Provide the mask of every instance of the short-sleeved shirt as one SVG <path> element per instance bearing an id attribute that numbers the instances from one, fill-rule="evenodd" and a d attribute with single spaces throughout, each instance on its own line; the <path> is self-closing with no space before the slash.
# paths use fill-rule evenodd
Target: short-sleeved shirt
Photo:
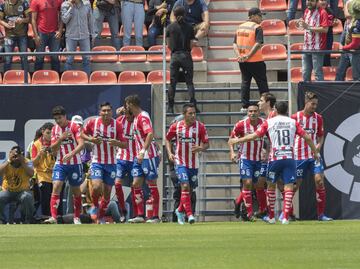
<path id="1" fill-rule="evenodd" d="M 195 0 L 193 4 L 189 5 L 186 1 L 187 0 L 177 0 L 174 5 L 173 10 L 178 6 L 183 6 L 185 9 L 185 22 L 186 22 L 193 25 L 198 24 L 202 22 L 202 13 L 209 10 L 204 0 Z"/>
<path id="2" fill-rule="evenodd" d="M 29 182 L 30 176 L 28 175 L 23 167 L 15 168 L 10 164 L 8 165 L 7 165 L 4 171 L 3 178 L 2 186 L 3 190 L 6 190 L 12 192 L 19 192 L 27 190 L 29 190 L 30 187 Z M 28 166 L 31 166 L 31 162 L 30 162 L 26 160 L 27 161 L 25 161 Z"/>
<path id="3" fill-rule="evenodd" d="M 195 37 L 193 29 L 191 25 L 187 23 L 183 23 L 179 24 L 178 22 L 174 22 L 167 27 L 166 33 L 166 37 L 169 38 L 169 43 L 168 45 L 172 53 L 180 51 L 186 51 L 190 52 L 191 50 L 191 40 L 195 39 Z"/>
<path id="4" fill-rule="evenodd" d="M 312 10 L 306 9 L 303 16 L 304 21 L 311 27 L 329 27 L 329 21 L 327 12 L 323 8 L 319 8 Z M 304 45 L 303 50 L 322 50 L 326 49 L 327 33 L 320 33 L 312 31 L 306 30 L 304 32 Z"/>
<path id="5" fill-rule="evenodd" d="M 264 42 L 263 31 L 261 27 L 257 27 L 259 28 L 256 28 L 255 33 L 255 37 L 256 43 L 263 44 Z M 235 34 L 233 43 L 236 43 L 237 41 L 237 35 Z"/>
<path id="6" fill-rule="evenodd" d="M 14 4 L 11 3 L 10 0 L 6 0 L 1 4 L 0 5 L 0 20 L 2 20 L 8 23 L 10 21 L 16 21 L 16 19 L 21 18 L 25 18 L 26 16 L 30 11 L 30 9 L 28 1 L 24 0 L 19 0 Z M 19 37 L 26 36 L 27 34 L 27 28 L 28 30 L 27 24 L 23 23 L 21 24 L 15 24 L 15 27 L 11 29 L 5 28 L 5 36 L 8 37 Z"/>
<path id="7" fill-rule="evenodd" d="M 43 33 L 50 33 L 55 32 L 58 30 L 59 20 L 59 15 L 62 2 L 62 0 L 32 0 L 30 6 L 31 11 L 37 13 L 37 22 L 36 20 L 37 26 L 39 31 Z"/>

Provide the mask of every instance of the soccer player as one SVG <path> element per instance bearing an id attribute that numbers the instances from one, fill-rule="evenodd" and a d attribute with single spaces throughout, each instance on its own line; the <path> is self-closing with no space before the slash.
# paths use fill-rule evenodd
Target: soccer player
<path id="1" fill-rule="evenodd" d="M 188 218 L 188 222 L 192 225 L 195 221 L 192 210 L 190 193 L 192 192 L 192 188 L 196 187 L 199 162 L 198 153 L 204 151 L 209 148 L 209 141 L 207 131 L 203 123 L 196 120 L 196 107 L 192 104 L 185 104 L 183 107 L 183 111 L 184 119 L 176 122 L 171 125 L 166 137 L 166 147 L 170 161 L 176 163 L 176 173 L 181 185 L 181 192 L 180 205 L 175 211 L 179 224 L 183 225 L 185 222 L 185 212 Z M 171 141 L 175 137 L 176 148 L 175 153 L 173 153 Z"/>
<path id="2" fill-rule="evenodd" d="M 263 139 L 259 138 L 254 141 L 250 141 L 240 145 L 238 154 L 234 152 L 233 145 L 229 145 L 230 153 L 230 160 L 236 163 L 239 154 L 240 159 L 239 162 L 240 174 L 240 178 L 243 184 L 243 187 L 238 197 L 235 201 L 235 209 L 239 211 L 241 202 L 244 200 L 247 211 L 247 217 L 244 221 L 254 221 L 253 211 L 252 190 L 252 186 L 256 184 L 261 171 L 261 153 L 263 146 Z M 257 104 L 249 104 L 247 111 L 247 118 L 241 120 L 236 123 L 232 132 L 229 138 L 242 137 L 246 135 L 254 133 L 261 125 L 265 121 L 259 117 L 259 108 Z M 257 190 L 257 197 L 259 204 L 260 212 L 264 212 L 266 209 L 266 199 L 265 192 L 263 196 L 259 195 Z"/>
<path id="3" fill-rule="evenodd" d="M 318 219 L 321 221 L 330 221 L 334 219 L 328 217 L 324 214 L 326 202 L 326 192 L 324 184 L 324 169 L 322 161 L 317 162 L 313 157 L 313 154 L 309 146 L 304 139 L 299 136 L 296 136 L 295 141 L 295 146 L 294 150 L 297 167 L 297 182 L 295 191 L 299 188 L 303 179 L 309 171 L 314 175 L 314 178 L 316 190 L 317 209 Z M 291 116 L 311 137 L 314 144 L 316 144 L 317 150 L 319 153 L 324 140 L 324 134 L 323 119 L 321 115 L 315 112 L 318 105 L 318 97 L 312 92 L 305 92 L 305 105 L 302 111 L 297 112 Z"/>
<path id="4" fill-rule="evenodd" d="M 81 197 L 80 186 L 82 182 L 82 169 L 80 153 L 85 143 L 81 137 L 81 130 L 80 126 L 73 122 L 67 120 L 65 108 L 61 106 L 55 106 L 52 111 L 52 115 L 56 123 L 56 125 L 52 128 L 51 139 L 51 151 L 57 156 L 52 176 L 53 186 L 50 203 L 51 217 L 44 222 L 51 224 L 57 223 L 57 212 L 60 202 L 60 195 L 65 179 L 67 179 L 72 189 L 74 205 L 74 224 L 81 224 L 80 218 L 81 206 Z"/>
<path id="5" fill-rule="evenodd" d="M 91 211 L 92 218 L 97 219 L 99 224 L 105 223 L 104 216 L 110 200 L 111 189 L 114 184 L 116 173 L 116 153 L 117 147 L 123 148 L 127 148 L 127 142 L 123 135 L 123 126 L 112 117 L 112 107 L 109 102 L 100 103 L 99 117 L 91 118 L 86 124 L 81 135 L 84 140 L 91 142 L 95 145 L 92 152 L 92 162 L 90 168 L 90 179 L 92 180 L 93 190 L 92 194 L 93 207 Z M 99 197 L 103 192 L 103 195 L 99 205 Z"/>
<path id="6" fill-rule="evenodd" d="M 319 158 L 319 153 L 311 138 L 301 127 L 295 120 L 286 116 L 288 110 L 288 106 L 286 102 L 279 102 L 275 104 L 276 116 L 265 121 L 255 133 L 247 135 L 244 137 L 229 139 L 229 144 L 242 143 L 262 137 L 268 133 L 271 144 L 271 148 L 269 157 L 268 174 L 268 186 L 267 193 L 274 197 L 275 195 L 276 182 L 281 175 L 285 185 L 285 197 L 283 209 L 283 217 L 282 224 L 289 224 L 288 216 L 292 205 L 293 191 L 296 173 L 296 163 L 294 159 L 294 149 L 295 135 L 298 135 L 304 139 L 314 153 L 314 157 L 317 161 Z M 268 199 L 269 205 L 269 215 L 267 219 L 268 223 L 273 224 L 275 223 L 274 213 L 275 199 Z"/>
<path id="7" fill-rule="evenodd" d="M 125 103 L 126 107 L 134 116 L 134 131 L 137 155 L 135 157 L 132 171 L 135 200 L 135 217 L 129 220 L 130 223 L 144 223 L 144 195 L 142 189 L 142 185 L 145 179 L 150 189 L 151 195 L 153 202 L 153 217 L 147 220 L 147 223 L 160 223 L 159 214 L 159 201 L 160 199 L 156 181 L 158 176 L 157 168 L 159 163 L 159 158 L 156 146 L 153 141 L 154 133 L 151 120 L 149 114 L 141 109 L 139 96 L 135 95 L 125 97 Z"/>

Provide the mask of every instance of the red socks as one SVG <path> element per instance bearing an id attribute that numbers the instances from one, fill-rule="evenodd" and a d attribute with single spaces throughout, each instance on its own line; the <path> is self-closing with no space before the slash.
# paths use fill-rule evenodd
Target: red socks
<path id="1" fill-rule="evenodd" d="M 262 212 L 260 213 L 265 212 L 267 204 L 266 203 L 266 194 L 264 189 L 257 189 L 256 192 L 256 196 L 258 201 L 259 207 L 259 211 Z"/>
<path id="2" fill-rule="evenodd" d="M 134 203 L 136 210 L 135 209 L 136 215 L 137 216 L 144 216 L 144 199 L 143 192 L 141 188 L 134 188 L 135 203 Z"/>
<path id="3" fill-rule="evenodd" d="M 252 198 L 252 194 L 251 190 L 242 190 L 242 192 L 244 199 L 245 204 L 247 211 L 248 218 L 249 216 L 250 218 L 253 214 L 253 209 Z"/>
<path id="4" fill-rule="evenodd" d="M 316 192 L 317 208 L 317 212 L 318 216 L 320 216 L 324 214 L 326 201 L 326 192 L 325 188 L 320 188 L 322 189 L 317 189 Z"/>
<path id="5" fill-rule="evenodd" d="M 125 206 L 124 195 L 122 187 L 122 184 L 120 182 L 116 182 L 115 184 L 115 188 L 116 194 L 120 209 L 123 211 L 125 211 Z"/>
<path id="6" fill-rule="evenodd" d="M 81 195 L 77 196 L 73 196 L 74 210 L 74 216 L 75 218 L 79 218 L 80 216 L 82 204 Z"/>
<path id="7" fill-rule="evenodd" d="M 51 215 L 55 220 L 57 217 L 57 210 L 59 206 L 60 202 L 60 195 L 52 194 L 51 196 L 50 205 Z"/>
<path id="8" fill-rule="evenodd" d="M 276 191 L 274 190 L 269 190 L 268 188 L 266 195 L 267 193 L 267 198 L 269 213 L 268 211 L 269 217 L 270 219 L 274 218 L 274 212 L 276 196 Z"/>
<path id="9" fill-rule="evenodd" d="M 236 198 L 235 203 L 238 205 L 240 205 L 242 200 L 243 200 L 243 194 L 241 190 L 240 193 L 238 197 Z"/>
<path id="10" fill-rule="evenodd" d="M 153 184 L 149 184 L 149 186 L 151 194 L 153 201 L 153 217 L 159 217 L 159 201 L 160 199 L 158 190 L 157 185 Z"/>
<path id="11" fill-rule="evenodd" d="M 188 191 L 181 191 L 181 195 L 180 204 L 178 208 L 179 212 L 183 212 L 181 211 L 185 210 L 186 215 L 189 216 L 193 214 L 192 212 L 191 205 L 191 201 L 190 192 Z"/>
<path id="12" fill-rule="evenodd" d="M 285 198 L 283 202 L 283 218 L 287 220 L 289 219 L 289 215 L 291 211 L 292 207 L 292 201 L 294 193 L 293 191 L 287 191 L 289 190 L 285 191 L 285 195 L 284 196 Z"/>

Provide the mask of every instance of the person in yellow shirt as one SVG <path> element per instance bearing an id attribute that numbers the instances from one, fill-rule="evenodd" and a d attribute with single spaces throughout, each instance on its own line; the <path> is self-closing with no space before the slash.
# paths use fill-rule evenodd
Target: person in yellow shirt
<path id="1" fill-rule="evenodd" d="M 0 223 L 4 221 L 4 209 L 6 205 L 12 202 L 15 202 L 21 206 L 22 211 L 22 215 L 24 219 L 24 223 L 29 223 L 32 221 L 34 210 L 34 204 L 32 195 L 29 189 L 30 188 L 29 179 L 33 176 L 34 172 L 32 167 L 31 162 L 27 161 L 24 157 L 22 149 L 18 146 L 14 146 L 9 153 L 9 159 L 0 165 L 0 175 L 3 179 L 2 187 L 2 191 L 0 193 Z"/>
<path id="2" fill-rule="evenodd" d="M 55 164 L 55 158 L 52 153 L 50 149 L 51 141 L 51 131 L 54 125 L 50 122 L 46 122 L 41 128 L 41 137 L 34 142 L 32 146 L 31 157 L 35 171 L 36 177 L 40 192 L 40 200 L 42 215 L 47 216 L 51 216 L 50 207 L 50 202 L 52 190 L 52 174 L 53 168 Z"/>

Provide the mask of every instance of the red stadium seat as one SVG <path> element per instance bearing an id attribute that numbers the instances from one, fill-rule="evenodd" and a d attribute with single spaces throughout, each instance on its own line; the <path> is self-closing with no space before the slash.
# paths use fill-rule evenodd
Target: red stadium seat
<path id="1" fill-rule="evenodd" d="M 345 80 L 348 81 L 352 81 L 353 79 L 352 71 L 352 67 L 349 67 L 346 72 L 346 76 Z"/>
<path id="2" fill-rule="evenodd" d="M 301 67 L 293 67 L 295 68 L 291 68 L 291 82 L 297 83 L 298 82 L 303 81 L 302 75 L 302 71 Z"/>
<path id="3" fill-rule="evenodd" d="M 287 9 L 287 5 L 285 0 L 260 0 L 259 6 L 260 10 L 265 11 L 283 11 Z"/>
<path id="4" fill-rule="evenodd" d="M 88 82 L 88 77 L 86 72 L 78 70 L 67 70 L 62 73 L 60 84 L 87 84 Z"/>
<path id="5" fill-rule="evenodd" d="M 125 71 L 121 72 L 118 78 L 118 83 L 127 84 L 136 84 L 145 83 L 146 81 L 145 74 L 141 71 Z"/>
<path id="6" fill-rule="evenodd" d="M 24 84 L 24 71 L 22 70 L 9 70 L 4 73 L 3 82 L 3 84 Z M 29 72 L 28 75 L 28 83 L 31 83 L 31 77 Z"/>
<path id="7" fill-rule="evenodd" d="M 324 80 L 327 81 L 335 81 L 336 76 L 336 72 L 337 68 L 335 67 L 329 66 L 325 66 L 324 68 L 323 66 Z"/>
<path id="8" fill-rule="evenodd" d="M 103 26 L 101 34 L 101 37 L 108 38 L 106 37 L 111 37 L 110 27 L 109 26 L 108 22 L 103 22 Z"/>
<path id="9" fill-rule="evenodd" d="M 288 28 L 289 34 L 290 35 L 304 35 L 304 30 L 300 30 L 296 28 L 296 21 L 298 20 L 292 20 L 290 21 L 289 22 Z"/>
<path id="10" fill-rule="evenodd" d="M 161 62 L 163 60 L 163 56 L 160 54 L 147 54 L 147 61 L 152 62 Z M 162 51 L 163 46 L 161 45 L 154 45 L 149 48 L 148 51 Z M 170 61 L 170 50 L 166 45 L 166 61 Z"/>
<path id="11" fill-rule="evenodd" d="M 121 54 L 119 57 L 119 61 L 122 62 L 145 62 L 146 60 L 146 54 Z M 144 53 L 145 49 L 143 47 L 139 46 L 125 46 L 120 49 L 121 52 L 132 51 L 136 51 L 140 52 L 143 51 Z"/>
<path id="12" fill-rule="evenodd" d="M 150 72 L 149 72 L 147 76 L 147 82 L 150 83 L 155 84 L 159 84 L 163 83 L 163 71 L 161 70 L 154 70 Z M 166 81 L 167 83 L 170 82 L 170 71 L 166 70 Z"/>
<path id="13" fill-rule="evenodd" d="M 293 43 L 295 44 L 291 44 L 290 49 L 292 51 L 303 50 L 303 43 Z M 291 54 L 291 58 L 292 60 L 297 59 L 302 59 L 302 54 Z"/>
<path id="14" fill-rule="evenodd" d="M 286 35 L 286 28 L 285 23 L 281 20 L 277 19 L 273 19 L 271 20 L 265 20 L 261 22 L 261 27 L 263 30 L 264 37 L 265 36 L 269 36 Z"/>
<path id="15" fill-rule="evenodd" d="M 191 52 L 192 60 L 195 62 L 199 62 L 203 61 L 204 57 L 203 51 L 201 47 L 198 47 L 196 46 L 192 48 Z"/>
<path id="16" fill-rule="evenodd" d="M 143 37 L 146 37 L 147 35 L 147 29 L 145 23 L 143 26 Z M 120 37 L 123 37 L 124 35 L 123 25 L 121 25 L 120 30 L 120 34 L 119 32 Z M 132 29 L 131 36 L 135 36 L 134 24 L 132 24 Z"/>
<path id="17" fill-rule="evenodd" d="M 3 83 L 2 78 L 1 72 L 0 74 L 0 84 L 2 84 Z"/>
<path id="18" fill-rule="evenodd" d="M 105 62 L 109 63 L 118 61 L 118 55 L 113 54 L 111 55 L 92 55 L 91 57 L 91 61 L 94 62 L 104 63 Z M 97 46 L 93 48 L 92 51 L 103 51 L 116 52 L 116 50 L 114 47 L 110 46 Z"/>
<path id="19" fill-rule="evenodd" d="M 341 34 L 343 31 L 344 30 L 343 25 L 340 19 L 336 19 L 333 25 L 333 34 Z"/>
<path id="20" fill-rule="evenodd" d="M 19 56 L 13 56 L 12 61 L 12 63 L 20 63 L 21 61 L 21 57 Z M 28 58 L 27 56 L 28 62 L 33 62 L 33 60 L 34 60 L 32 56 L 28 56 Z M 19 52 L 19 48 L 16 46 L 15 48 L 14 46 L 14 51 L 12 52 Z M 28 47 L 27 52 L 31 52 L 31 51 Z"/>
<path id="21" fill-rule="evenodd" d="M 332 49 L 333 50 L 340 50 L 341 48 L 341 44 L 338 42 L 333 42 Z M 332 53 L 331 56 L 331 58 L 335 58 L 336 59 L 341 57 L 341 54 L 339 53 Z"/>
<path id="22" fill-rule="evenodd" d="M 277 60 L 283 60 L 287 58 L 287 53 L 286 48 L 284 45 L 280 44 L 265 44 L 261 49 L 263 57 L 263 59 L 266 61 Z"/>
<path id="23" fill-rule="evenodd" d="M 92 84 L 115 84 L 117 83 L 117 79 L 116 74 L 112 71 L 94 71 L 90 76 L 89 83 Z"/>
<path id="24" fill-rule="evenodd" d="M 80 55 L 75 55 L 74 58 L 74 62 L 78 63 L 82 62 L 82 56 Z M 67 61 L 66 60 L 66 57 L 68 57 L 63 55 L 60 57 L 60 61 L 63 62 Z M 80 47 L 78 46 L 76 49 L 77 53 L 78 52 L 80 51 Z M 67 51 L 66 48 L 62 51 L 66 52 Z"/>
<path id="25" fill-rule="evenodd" d="M 32 80 L 32 84 L 59 84 L 59 75 L 56 71 L 52 70 L 38 70 L 33 73 Z"/>

